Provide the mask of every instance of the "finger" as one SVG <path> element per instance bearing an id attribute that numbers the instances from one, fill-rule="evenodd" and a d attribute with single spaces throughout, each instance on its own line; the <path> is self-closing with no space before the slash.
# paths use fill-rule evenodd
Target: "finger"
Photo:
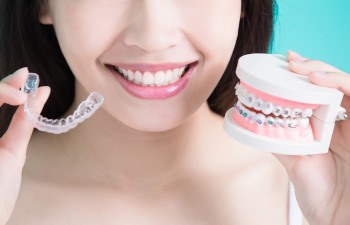
<path id="1" fill-rule="evenodd" d="M 5 103 L 12 105 L 19 105 L 25 103 L 25 102 L 27 99 L 27 94 L 17 89 L 16 88 L 5 83 L 0 83 L 0 106 L 1 106 Z"/>
<path id="2" fill-rule="evenodd" d="M 290 61 L 289 64 L 289 70 L 295 73 L 297 73 L 303 75 L 308 75 L 312 72 L 315 71 L 332 72 L 336 72 L 343 73 L 343 72 L 336 68 L 328 64 L 321 61 L 315 60 L 310 60 L 304 61 L 297 60 L 293 61 Z"/>
<path id="3" fill-rule="evenodd" d="M 297 53 L 293 51 L 289 50 L 287 53 L 287 58 L 288 62 L 293 61 L 306 61 L 310 59 L 304 57 Z"/>
<path id="4" fill-rule="evenodd" d="M 29 141 L 34 127 L 24 111 L 24 107 L 22 104 L 17 110 L 13 117 L 10 125 L 7 131 L 1 140 L 0 145 L 6 148 L 12 152 L 19 157 L 25 157 L 25 154 L 27 147 Z M 47 100 L 50 93 L 50 87 L 41 87 L 37 89 L 36 99 L 36 103 L 38 112 L 42 112 L 41 111 L 44 105 Z"/>
<path id="5" fill-rule="evenodd" d="M 309 81 L 317 85 L 325 87 L 335 88 L 341 91 L 345 94 L 349 96 L 350 96 L 350 76 L 343 73 L 333 72 L 313 72 L 309 74 Z"/>
<path id="6" fill-rule="evenodd" d="M 5 83 L 14 87 L 18 89 L 23 85 L 27 78 L 29 72 L 27 66 L 16 71 L 12 74 L 6 77 L 1 80 L 2 83 Z"/>

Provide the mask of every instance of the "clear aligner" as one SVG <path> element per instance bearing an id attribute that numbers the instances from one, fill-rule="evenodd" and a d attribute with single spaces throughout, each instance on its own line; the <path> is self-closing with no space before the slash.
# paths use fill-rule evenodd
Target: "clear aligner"
<path id="1" fill-rule="evenodd" d="M 26 83 L 22 86 L 21 90 L 28 94 L 28 99 L 24 106 L 24 110 L 33 124 L 37 129 L 45 132 L 57 134 L 66 132 L 74 128 L 79 124 L 94 114 L 98 108 L 102 105 L 104 99 L 102 95 L 96 92 L 92 92 L 85 101 L 81 102 L 77 108 L 71 116 L 70 114 L 67 118 L 57 119 L 49 119 L 44 117 L 40 115 L 36 112 L 35 99 L 36 91 L 39 85 L 39 78 L 38 74 L 33 73 L 29 73 Z"/>

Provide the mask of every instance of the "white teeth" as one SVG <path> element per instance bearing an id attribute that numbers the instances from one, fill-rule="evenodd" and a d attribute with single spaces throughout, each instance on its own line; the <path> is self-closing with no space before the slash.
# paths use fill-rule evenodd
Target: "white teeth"
<path id="1" fill-rule="evenodd" d="M 286 118 L 290 116 L 291 114 L 291 109 L 287 107 L 283 109 L 281 113 L 282 117 Z"/>
<path id="2" fill-rule="evenodd" d="M 302 114 L 303 117 L 311 117 L 313 115 L 313 111 L 311 109 L 307 109 L 303 111 Z"/>
<path id="3" fill-rule="evenodd" d="M 296 128 L 298 124 L 297 125 L 297 120 L 291 119 L 285 119 L 284 124 L 285 127 L 288 128 Z"/>
<path id="4" fill-rule="evenodd" d="M 284 123 L 283 119 L 280 118 L 276 118 L 275 121 L 275 126 L 277 127 L 281 127 L 285 124 Z"/>
<path id="5" fill-rule="evenodd" d="M 270 102 L 265 102 L 264 104 L 263 102 L 262 108 L 262 112 L 267 115 L 271 114 L 272 113 L 274 109 L 274 105 Z"/>
<path id="6" fill-rule="evenodd" d="M 300 125 L 302 127 L 306 128 L 309 124 L 309 119 L 307 118 L 300 118 L 296 121 L 298 121 L 298 125 Z"/>
<path id="7" fill-rule="evenodd" d="M 243 87 L 240 83 L 237 83 L 235 92 L 237 96 L 239 101 L 249 108 L 252 108 L 258 111 L 262 111 L 263 114 L 268 115 L 272 114 L 276 117 L 280 116 L 284 118 L 290 118 L 294 119 L 303 118 L 310 118 L 313 114 L 313 110 L 310 108 L 303 110 L 302 110 L 298 108 L 291 108 L 275 105 L 271 102 L 265 102 L 261 99 L 257 97 L 254 93 L 249 93 L 247 89 Z"/>
<path id="8" fill-rule="evenodd" d="M 253 105 L 253 108 L 256 110 L 260 111 L 262 108 L 263 101 L 262 100 L 258 98 L 258 100 L 257 98 Z"/>
<path id="9" fill-rule="evenodd" d="M 247 102 L 245 104 L 249 107 L 253 107 L 253 105 L 255 101 L 256 98 L 254 94 L 253 95 L 252 93 L 248 95 L 245 102 Z"/>
<path id="10" fill-rule="evenodd" d="M 143 80 L 143 78 L 142 74 L 138 71 L 136 71 L 135 74 L 135 80 L 137 84 L 141 84 Z"/>
<path id="11" fill-rule="evenodd" d="M 269 116 L 268 118 L 267 116 L 266 123 L 266 124 L 271 126 L 275 124 L 275 119 L 273 117 Z"/>
<path id="12" fill-rule="evenodd" d="M 256 119 L 257 124 L 261 126 L 264 125 L 265 121 L 266 121 L 266 117 L 262 114 L 257 114 Z"/>
<path id="13" fill-rule="evenodd" d="M 165 73 L 165 81 L 167 85 L 172 79 L 172 72 L 173 71 L 169 70 Z"/>
<path id="14" fill-rule="evenodd" d="M 293 109 L 290 116 L 292 117 L 290 118 L 295 118 L 301 116 L 302 112 L 302 110 L 300 109 Z"/>
<path id="15" fill-rule="evenodd" d="M 277 106 L 274 111 L 273 114 L 276 116 L 280 116 L 283 110 L 284 109 L 280 106 Z"/>
<path id="16" fill-rule="evenodd" d="M 143 80 L 142 84 L 146 85 L 150 85 L 154 84 L 154 77 L 151 73 L 147 72 L 145 72 L 143 76 Z"/>
<path id="17" fill-rule="evenodd" d="M 118 67 L 115 67 L 116 71 L 117 71 L 122 74 L 125 78 L 134 83 L 144 86 L 162 86 L 170 84 L 168 83 L 173 83 L 179 80 L 185 71 L 187 67 L 188 66 L 184 66 L 184 67 L 173 69 L 175 70 L 159 71 L 154 74 L 150 72 L 146 72 L 143 74 L 139 71 L 134 72 L 130 70 L 123 69 Z"/>
<path id="18" fill-rule="evenodd" d="M 162 71 L 160 71 L 156 73 L 154 77 L 154 82 L 156 86 L 159 86 L 165 82 L 165 73 Z"/>
<path id="19" fill-rule="evenodd" d="M 133 72 L 129 70 L 127 71 L 128 77 L 128 78 L 131 82 L 132 81 L 135 79 L 135 76 Z"/>
<path id="20" fill-rule="evenodd" d="M 244 106 L 242 102 L 238 101 L 234 106 L 234 107 L 242 117 L 249 121 L 251 123 L 255 123 L 259 126 L 274 126 L 278 128 L 280 127 L 287 128 L 295 128 L 299 127 L 306 128 L 309 126 L 309 118 L 304 118 L 300 117 L 296 118 L 281 118 L 269 116 L 267 116 L 261 113 L 256 113 L 248 109 Z"/>

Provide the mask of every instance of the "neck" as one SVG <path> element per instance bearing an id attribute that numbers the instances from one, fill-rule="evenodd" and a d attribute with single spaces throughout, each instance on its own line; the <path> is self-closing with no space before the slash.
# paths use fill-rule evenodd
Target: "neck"
<path id="1" fill-rule="evenodd" d="M 170 130 L 162 132 L 149 132 L 139 131 L 131 128 L 114 118 L 101 108 L 89 119 L 77 127 L 66 134 L 58 136 L 62 141 L 63 145 L 63 150 L 75 164 L 79 164 L 80 169 L 83 167 L 84 174 L 91 179 L 96 179 L 100 182 L 113 182 L 119 186 L 122 185 L 129 190 L 132 187 L 137 187 L 141 185 L 143 189 L 148 184 L 152 186 L 164 184 L 173 180 L 180 176 L 184 171 L 196 165 L 197 157 L 203 154 L 205 144 L 203 140 L 203 135 L 208 138 L 208 118 L 212 118 L 213 114 L 206 103 L 201 107 L 179 126 Z M 73 110 L 84 98 L 80 98 L 78 93 L 72 108 Z"/>

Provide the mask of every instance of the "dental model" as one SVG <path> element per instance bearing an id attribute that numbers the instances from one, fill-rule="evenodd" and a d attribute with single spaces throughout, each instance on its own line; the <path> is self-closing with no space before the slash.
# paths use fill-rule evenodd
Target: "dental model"
<path id="1" fill-rule="evenodd" d="M 104 99 L 102 95 L 96 92 L 92 92 L 85 101 L 81 102 L 77 109 L 74 111 L 73 115 L 68 116 L 67 118 L 57 119 L 49 119 L 44 117 L 40 115 L 36 112 L 35 101 L 35 97 L 36 91 L 39 85 L 39 76 L 34 73 L 29 73 L 28 77 L 25 83 L 22 87 L 21 90 L 28 94 L 28 99 L 24 106 L 24 110 L 30 120 L 33 124 L 35 128 L 42 131 L 50 133 L 58 134 L 66 132 L 74 128 L 79 124 L 94 114 L 98 108 L 102 105 Z"/>
<path id="2" fill-rule="evenodd" d="M 345 108 L 339 107 L 344 93 L 334 89 L 322 87 L 310 83 L 307 77 L 290 72 L 285 58 L 279 55 L 259 54 L 250 54 L 240 58 L 236 72 L 240 81 L 236 86 L 236 93 L 238 100 L 230 110 L 226 113 L 224 127 L 225 131 L 232 137 L 243 143 L 255 148 L 262 149 L 276 153 L 291 155 L 306 155 L 324 153 L 328 152 L 329 146 L 335 123 L 338 120 L 343 120 L 347 118 Z"/>

